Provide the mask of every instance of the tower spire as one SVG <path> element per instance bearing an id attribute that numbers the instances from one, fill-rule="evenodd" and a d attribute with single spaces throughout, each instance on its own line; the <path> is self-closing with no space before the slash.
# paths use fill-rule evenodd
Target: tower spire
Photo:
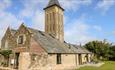
<path id="1" fill-rule="evenodd" d="M 44 10 L 55 5 L 62 9 L 64 12 L 64 10 L 61 6 L 58 0 L 49 0 L 49 1 L 48 5 L 44 8 Z"/>

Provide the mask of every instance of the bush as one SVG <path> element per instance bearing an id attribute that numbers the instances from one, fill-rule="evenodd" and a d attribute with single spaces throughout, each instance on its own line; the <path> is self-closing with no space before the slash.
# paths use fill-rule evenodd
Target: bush
<path id="1" fill-rule="evenodd" d="M 10 50 L 1 50 L 0 53 L 4 58 L 5 61 L 3 62 L 2 63 L 3 66 L 7 67 L 9 63 L 9 57 L 11 53 L 12 55 L 12 51 Z"/>

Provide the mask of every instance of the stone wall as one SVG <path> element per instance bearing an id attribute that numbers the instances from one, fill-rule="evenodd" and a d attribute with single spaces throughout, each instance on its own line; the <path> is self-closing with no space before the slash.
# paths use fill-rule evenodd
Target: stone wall
<path id="1" fill-rule="evenodd" d="M 78 60 L 77 53 L 76 55 L 74 54 L 62 54 L 61 57 L 61 62 L 62 60 L 61 64 L 57 64 L 57 57 L 56 59 L 57 55 L 58 54 L 49 54 L 49 58 L 50 64 L 49 64 L 51 69 L 54 70 L 59 70 L 72 69 L 73 67 L 73 70 L 76 66 L 77 67 L 78 62 L 77 58 Z"/>
<path id="2" fill-rule="evenodd" d="M 56 59 L 57 55 L 58 54 L 44 54 L 38 55 L 38 54 L 34 56 L 35 59 L 30 61 L 32 61 L 32 62 L 29 67 L 28 70 L 61 70 L 74 69 L 77 67 L 78 61 L 77 62 L 78 57 L 76 56 L 74 55 L 76 54 L 64 54 L 60 55 L 62 56 L 62 61 L 61 59 L 62 63 L 61 64 L 57 64 L 57 57 Z"/>
<path id="3" fill-rule="evenodd" d="M 15 47 L 16 45 L 16 41 L 11 32 L 9 28 L 8 28 L 4 36 L 1 41 L 1 47 L 2 51 L 4 49 L 11 49 Z M 9 47 L 5 47 L 6 41 L 8 46 Z"/>
<path id="4" fill-rule="evenodd" d="M 41 54 L 31 54 L 31 63 L 28 69 L 29 70 L 48 70 L 49 64 L 48 54 L 44 53 L 39 53 Z"/>
<path id="5" fill-rule="evenodd" d="M 57 64 L 57 54 L 49 54 L 45 53 L 39 54 L 31 54 L 31 55 L 28 53 L 23 53 L 23 56 L 21 53 L 20 58 L 20 62 L 19 67 L 20 69 L 18 70 L 23 70 L 27 68 L 27 70 L 60 70 L 75 69 L 78 65 L 79 67 L 78 54 L 61 54 L 61 64 Z M 82 63 L 83 63 L 87 62 L 86 57 L 85 59 L 86 54 L 81 54 L 82 56 Z M 32 59 L 27 59 L 27 58 L 31 58 Z"/>
<path id="6" fill-rule="evenodd" d="M 21 52 L 19 58 L 19 70 L 28 70 L 31 60 L 30 58 L 31 58 L 29 53 L 27 52 Z"/>
<path id="7" fill-rule="evenodd" d="M 50 65 L 49 63 L 51 69 L 54 70 L 63 70 L 70 69 L 74 69 L 78 66 L 79 66 L 78 54 L 63 54 L 61 55 L 62 57 L 61 56 L 62 60 L 61 58 L 62 63 L 61 64 L 57 64 L 57 57 L 56 59 L 57 55 L 58 54 L 49 54 L 48 56 L 50 57 L 48 58 L 49 60 Z M 86 63 L 91 61 L 90 56 L 91 58 L 91 54 L 81 54 L 82 64 Z M 88 60 L 87 62 L 86 55 L 88 55 Z"/>

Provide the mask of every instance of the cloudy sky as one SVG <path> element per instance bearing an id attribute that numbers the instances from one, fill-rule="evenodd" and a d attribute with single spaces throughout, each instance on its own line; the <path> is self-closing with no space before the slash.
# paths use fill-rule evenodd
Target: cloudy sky
<path id="1" fill-rule="evenodd" d="M 115 0 L 59 0 L 60 2 L 60 3 L 65 10 L 64 18 L 64 22 L 65 28 L 64 26 L 65 36 L 65 40 L 68 42 L 76 44 L 83 43 L 83 44 L 89 41 L 94 40 L 100 40 L 107 39 L 108 41 L 115 42 Z M 0 39 L 2 38 L 8 26 L 9 26 L 12 28 L 17 29 L 23 21 L 26 26 L 30 27 L 44 31 L 44 12 L 43 8 L 47 5 L 48 1 L 49 0 L 0 0 Z"/>

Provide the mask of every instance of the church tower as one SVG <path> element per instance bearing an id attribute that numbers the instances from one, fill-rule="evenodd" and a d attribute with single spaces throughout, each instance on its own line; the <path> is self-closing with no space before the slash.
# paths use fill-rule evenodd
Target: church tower
<path id="1" fill-rule="evenodd" d="M 45 32 L 51 34 L 60 41 L 63 42 L 64 42 L 64 21 L 63 20 L 64 10 L 59 3 L 59 1 L 57 0 L 50 0 L 47 6 L 44 8 L 45 12 Z"/>

